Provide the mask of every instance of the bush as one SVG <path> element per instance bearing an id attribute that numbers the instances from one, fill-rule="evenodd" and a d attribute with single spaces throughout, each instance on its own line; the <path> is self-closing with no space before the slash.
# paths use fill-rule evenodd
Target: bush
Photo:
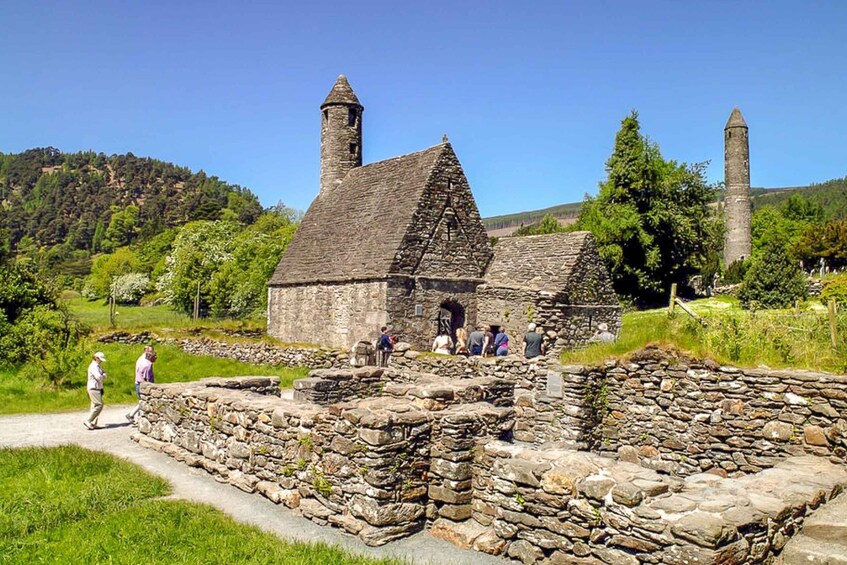
<path id="1" fill-rule="evenodd" d="M 789 256 L 786 243 L 782 240 L 775 238 L 767 243 L 760 256 L 754 259 L 752 264 L 745 275 L 739 295 L 742 305 L 746 308 L 784 308 L 793 305 L 796 299 L 805 298 L 807 293 L 807 284 L 798 263 Z"/>
<path id="2" fill-rule="evenodd" d="M 750 265 L 750 261 L 742 259 L 739 259 L 730 264 L 725 270 L 720 282 L 725 285 L 734 284 L 742 283 Z"/>
<path id="3" fill-rule="evenodd" d="M 842 307 L 847 307 L 847 274 L 840 274 L 824 282 L 824 286 L 820 296 L 821 301 L 825 304 L 829 302 L 829 300 L 835 300 L 836 304 Z"/>
<path id="4" fill-rule="evenodd" d="M 62 384 L 73 369 L 63 374 L 59 373 L 67 368 L 61 360 L 64 350 L 74 348 L 88 332 L 88 328 L 69 314 L 66 310 L 50 305 L 39 305 L 23 314 L 14 325 L 6 324 L 0 338 L 0 364 L 13 365 L 28 362 L 45 362 L 38 367 L 43 371 L 43 375 L 54 384 Z M 51 368 L 57 364 L 62 366 L 58 371 Z"/>
<path id="5" fill-rule="evenodd" d="M 113 285 L 113 289 L 116 302 L 123 304 L 137 304 L 141 298 L 150 289 L 150 280 L 148 276 L 142 273 L 130 273 L 116 278 Z"/>

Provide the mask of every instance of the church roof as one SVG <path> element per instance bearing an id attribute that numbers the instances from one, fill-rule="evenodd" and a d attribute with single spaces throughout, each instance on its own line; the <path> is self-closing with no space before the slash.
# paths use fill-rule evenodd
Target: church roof
<path id="1" fill-rule="evenodd" d="M 735 107 L 732 112 L 725 127 L 725 129 L 732 127 L 748 127 L 738 107 Z"/>
<path id="2" fill-rule="evenodd" d="M 269 282 L 269 286 L 376 278 L 382 278 L 388 274 L 437 162 L 444 153 L 452 150 L 447 142 L 422 151 L 351 169 L 339 185 L 322 191 L 308 209 L 293 239 Z"/>
<path id="3" fill-rule="evenodd" d="M 522 288 L 541 291 L 560 292 L 569 288 L 571 277 L 586 246 L 592 237 L 589 231 L 518 237 L 501 238 L 494 247 L 494 257 L 485 277 L 487 285 L 510 288 Z"/>
<path id="4" fill-rule="evenodd" d="M 338 78 L 321 107 L 337 104 L 346 105 L 352 104 L 353 105 L 362 106 L 350 85 L 345 75 L 341 74 Z"/>

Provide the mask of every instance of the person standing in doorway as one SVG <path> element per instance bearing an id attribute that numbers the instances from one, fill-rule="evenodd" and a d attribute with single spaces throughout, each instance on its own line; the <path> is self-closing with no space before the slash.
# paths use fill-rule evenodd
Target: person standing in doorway
<path id="1" fill-rule="evenodd" d="M 543 336 L 536 331 L 537 328 L 535 323 L 529 323 L 527 327 L 527 332 L 524 336 L 523 340 L 522 353 L 526 359 L 530 359 L 539 356 L 543 353 Z"/>
<path id="2" fill-rule="evenodd" d="M 101 428 L 97 423 L 100 414 L 103 408 L 103 383 L 107 375 L 101 365 L 106 359 L 104 353 L 97 351 L 88 367 L 87 376 L 87 390 L 90 400 L 90 410 L 88 418 L 84 422 L 84 426 L 90 430 Z"/>
<path id="3" fill-rule="evenodd" d="M 152 346 L 145 346 L 145 352 L 139 358 L 136 363 L 135 382 L 135 388 L 138 400 L 138 403 L 132 411 L 126 415 L 126 419 L 134 424 L 137 416 L 140 411 L 141 407 L 140 403 L 141 399 L 140 389 L 141 383 L 145 382 L 154 383 L 153 363 L 157 360 L 157 355 Z"/>
<path id="4" fill-rule="evenodd" d="M 509 353 L 509 339 L 506 328 L 504 326 L 496 336 L 494 341 L 495 349 L 495 356 L 507 356 Z"/>
<path id="5" fill-rule="evenodd" d="M 494 356 L 496 349 L 494 342 L 495 336 L 490 325 L 486 325 L 485 329 L 483 345 L 483 356 L 485 357 Z"/>

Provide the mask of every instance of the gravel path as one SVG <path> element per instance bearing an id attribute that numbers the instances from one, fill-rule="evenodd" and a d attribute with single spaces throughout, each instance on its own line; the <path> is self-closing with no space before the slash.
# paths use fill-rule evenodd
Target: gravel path
<path id="1" fill-rule="evenodd" d="M 248 494 L 232 486 L 220 483 L 204 471 L 188 467 L 161 453 L 142 448 L 128 438 L 132 430 L 124 418 L 131 406 L 106 406 L 99 419 L 104 428 L 90 431 L 83 427 L 85 412 L 6 416 L 0 416 L 0 447 L 53 446 L 72 443 L 90 449 L 106 452 L 123 458 L 169 480 L 173 488 L 173 497 L 212 505 L 242 523 L 253 525 L 287 540 L 322 542 L 338 546 L 352 553 L 374 557 L 398 557 L 415 564 L 486 565 L 504 564 L 505 560 L 477 552 L 460 549 L 447 542 L 434 538 L 425 532 L 375 548 L 369 547 L 338 529 L 319 526 L 256 494 Z"/>

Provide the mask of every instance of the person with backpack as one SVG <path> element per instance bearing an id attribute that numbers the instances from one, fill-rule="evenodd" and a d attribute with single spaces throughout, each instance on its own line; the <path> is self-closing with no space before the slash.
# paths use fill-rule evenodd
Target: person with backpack
<path id="1" fill-rule="evenodd" d="M 395 339 L 389 335 L 387 326 L 383 326 L 381 329 L 381 334 L 378 339 L 376 345 L 377 365 L 381 367 L 387 367 L 389 363 L 390 357 L 394 347 Z"/>

